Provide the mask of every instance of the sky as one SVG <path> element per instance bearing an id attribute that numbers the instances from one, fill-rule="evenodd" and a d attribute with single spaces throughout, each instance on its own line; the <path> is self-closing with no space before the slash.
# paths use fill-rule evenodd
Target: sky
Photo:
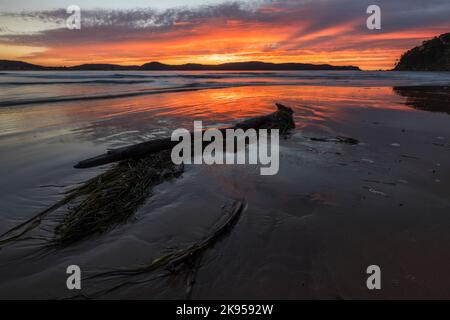
<path id="1" fill-rule="evenodd" d="M 0 59 L 21 60 L 36 64 L 66 66 L 87 63 L 114 63 L 126 65 L 140 65 L 147 62 L 156 61 L 173 64 L 192 63 L 213 64 L 242 61 L 290 62 L 342 65 L 354 65 L 366 70 L 391 69 L 403 52 L 433 37 L 450 31 L 450 0 L 250 0 L 242 1 L 220 0 L 213 1 L 201 0 L 111 0 L 107 1 L 89 0 L 76 0 L 64 1 L 48 0 L 34 1 L 20 0 L 10 1 L 0 0 Z M 78 5 L 81 9 L 81 30 L 69 30 L 66 26 L 68 5 Z M 381 8 L 381 30 L 369 30 L 366 25 L 368 6 L 374 4 Z"/>

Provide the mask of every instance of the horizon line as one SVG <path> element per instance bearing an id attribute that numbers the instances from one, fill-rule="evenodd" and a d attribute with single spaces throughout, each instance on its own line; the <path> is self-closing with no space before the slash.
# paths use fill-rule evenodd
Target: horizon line
<path id="1" fill-rule="evenodd" d="M 151 61 L 140 64 L 123 64 L 107 62 L 93 62 L 69 65 L 55 65 L 39 64 L 22 60 L 0 59 L 0 62 L 6 62 L 23 63 L 31 65 L 38 67 L 51 68 L 71 68 L 83 66 L 96 65 L 107 65 L 121 67 L 125 68 L 130 67 L 136 67 L 140 68 L 146 65 L 153 64 L 158 64 L 171 67 L 177 67 L 188 66 L 190 65 L 208 67 L 208 66 L 215 67 L 233 64 L 243 64 L 258 63 L 279 66 L 291 64 L 295 65 L 307 65 L 319 67 L 322 66 L 329 66 L 333 68 L 356 68 L 361 71 L 388 71 L 392 69 L 363 70 L 360 66 L 354 65 L 335 65 L 328 63 L 297 62 L 270 62 L 257 60 L 239 61 L 232 61 L 220 63 L 201 63 L 189 62 L 177 64 L 172 64 L 156 60 Z"/>

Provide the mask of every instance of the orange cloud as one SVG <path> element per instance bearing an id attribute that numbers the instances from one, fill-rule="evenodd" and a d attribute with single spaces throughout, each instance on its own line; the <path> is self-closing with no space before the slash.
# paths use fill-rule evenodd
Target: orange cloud
<path id="1" fill-rule="evenodd" d="M 355 2 L 350 0 L 334 1 L 319 0 L 312 2 L 274 2 L 251 11 L 246 11 L 235 4 L 223 5 L 216 10 L 173 13 L 173 11 L 159 15 L 150 12 L 147 20 L 159 22 L 157 26 L 139 28 L 132 26 L 127 15 L 115 15 L 119 20 L 114 24 L 90 25 L 77 33 L 62 29 L 34 34 L 9 37 L 4 42 L 0 34 L 0 45 L 11 49 L 0 52 L 0 58 L 17 58 L 44 65 L 72 65 L 84 63 L 114 63 L 128 65 L 142 64 L 151 61 L 158 61 L 175 64 L 190 63 L 217 63 L 254 60 L 270 62 L 297 62 L 342 65 L 356 65 L 364 69 L 390 69 L 405 50 L 441 33 L 449 32 L 448 11 L 433 11 L 432 16 L 428 17 L 415 7 L 409 11 L 401 6 L 397 17 L 393 10 L 383 23 L 386 27 L 379 31 L 371 31 L 365 28 L 366 13 L 362 10 L 353 8 Z M 420 6 L 420 1 L 412 0 L 406 4 Z M 24 47 L 16 55 L 12 51 L 20 46 Z M 397 5 L 405 1 L 400 0 L 390 5 Z M 429 0 L 441 4 L 441 0 Z"/>

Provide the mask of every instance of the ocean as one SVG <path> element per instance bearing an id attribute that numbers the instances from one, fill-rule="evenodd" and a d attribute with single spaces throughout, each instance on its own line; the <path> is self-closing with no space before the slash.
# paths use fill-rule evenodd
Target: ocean
<path id="1" fill-rule="evenodd" d="M 101 99 L 147 95 L 168 92 L 182 92 L 206 89 L 252 86 L 290 85 L 303 86 L 349 86 L 358 87 L 430 85 L 448 85 L 450 81 L 450 76 L 447 72 L 435 73 L 411 72 L 381 72 L 335 71 L 249 72 L 240 71 L 232 72 L 112 72 L 107 71 L 101 72 L 59 72 L 0 72 L 0 85 L 2 89 L 0 106 L 11 106 L 38 103 Z"/>

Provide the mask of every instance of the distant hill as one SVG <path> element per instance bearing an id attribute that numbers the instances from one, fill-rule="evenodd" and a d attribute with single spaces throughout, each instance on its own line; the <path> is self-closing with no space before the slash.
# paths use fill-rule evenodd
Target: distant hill
<path id="1" fill-rule="evenodd" d="M 353 66 L 342 66 L 320 65 L 297 63 L 280 63 L 280 64 L 253 61 L 249 62 L 241 62 L 227 63 L 216 65 L 190 64 L 176 65 L 168 65 L 157 62 L 153 62 L 142 65 L 140 69 L 143 70 L 164 70 L 187 71 L 209 70 L 216 71 L 233 71 L 254 70 L 252 71 L 261 70 L 267 71 L 286 70 L 361 70 L 357 67 Z"/>
<path id="2" fill-rule="evenodd" d="M 20 61 L 2 60 L 0 60 L 0 70 L 42 70 L 46 68 L 38 65 L 31 64 L 24 62 Z"/>
<path id="3" fill-rule="evenodd" d="M 140 66 L 124 66 L 112 64 L 84 64 L 80 65 L 67 68 L 65 69 L 72 70 L 83 70 L 90 71 L 88 70 L 97 71 L 118 70 L 139 70 Z"/>
<path id="4" fill-rule="evenodd" d="M 424 41 L 423 44 L 412 49 L 403 54 L 400 60 L 394 69 L 398 71 L 450 71 L 450 33 L 447 33 L 428 41 Z"/>
<path id="5" fill-rule="evenodd" d="M 354 66 L 334 66 L 326 64 L 320 65 L 297 63 L 283 63 L 279 64 L 254 61 L 250 62 L 243 62 L 227 63 L 216 65 L 190 64 L 176 65 L 170 65 L 157 62 L 153 62 L 147 63 L 141 66 L 124 66 L 112 64 L 86 64 L 69 67 L 46 67 L 19 61 L 0 60 L 0 70 L 6 71 L 10 70 L 23 71 L 48 70 L 91 70 L 95 71 L 122 70 L 132 70 L 136 71 L 140 70 L 155 71 L 221 71 L 268 70 L 272 71 L 279 70 L 351 70 L 357 71 L 361 69 Z"/>

